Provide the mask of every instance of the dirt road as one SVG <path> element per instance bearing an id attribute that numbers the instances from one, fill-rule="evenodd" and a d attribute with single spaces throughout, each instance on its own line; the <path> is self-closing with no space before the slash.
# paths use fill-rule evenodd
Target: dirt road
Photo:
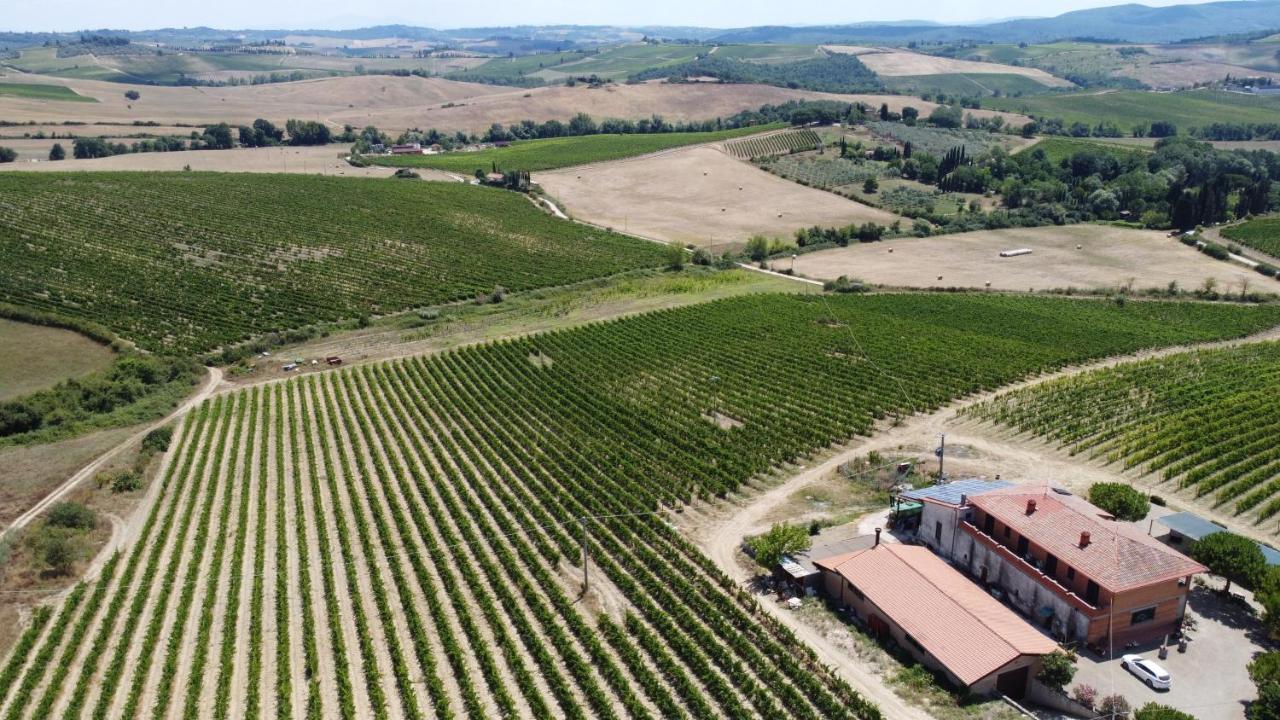
<path id="1" fill-rule="evenodd" d="M 140 429 L 81 469 L 28 510 L 17 518 L 0 533 L 0 540 L 10 533 L 26 526 L 36 517 L 70 493 L 80 483 L 92 477 L 109 461 L 129 446 L 140 441 L 148 432 L 183 416 L 190 410 L 212 394 L 222 379 L 223 373 L 219 368 L 208 368 L 209 374 L 200 390 L 185 401 L 169 415 Z M 144 515 L 145 511 L 135 514 Z"/>

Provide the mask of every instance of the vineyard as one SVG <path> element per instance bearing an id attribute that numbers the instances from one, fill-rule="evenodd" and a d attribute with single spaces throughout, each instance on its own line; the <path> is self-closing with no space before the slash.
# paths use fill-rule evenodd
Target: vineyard
<path id="1" fill-rule="evenodd" d="M 94 321 L 152 351 L 199 352 L 269 332 L 471 297 L 500 285 L 512 291 L 559 285 L 662 263 L 660 247 L 552 218 L 515 193 L 453 184 L 285 175 L 90 173 L 0 176 L 0 301 Z"/>
<path id="2" fill-rule="evenodd" d="M 1280 258 L 1280 217 L 1266 217 L 1253 219 L 1239 225 L 1224 228 L 1221 232 L 1222 236 L 1240 243 L 1275 258 Z"/>
<path id="3" fill-rule="evenodd" d="M 820 149 L 823 145 L 822 141 L 814 130 L 802 129 L 776 133 L 757 138 L 750 138 L 729 142 L 724 145 L 729 153 L 735 157 L 745 159 L 751 159 Z"/>
<path id="4" fill-rule="evenodd" d="M 30 717 L 641 717 L 879 718 L 879 713 L 673 529 L 668 519 L 692 499 L 725 496 L 755 474 L 871 428 L 879 418 L 926 408 L 1060 364 L 1152 346 L 1240 335 L 1280 322 L 1277 308 L 953 295 L 830 297 L 768 295 L 732 299 L 421 358 L 319 374 L 217 396 L 189 414 L 172 443 L 154 503 L 131 546 L 53 607 L 38 609 L 0 670 L 0 716 L 7 720 Z M 742 423 L 727 430 L 705 419 L 713 407 Z M 580 542 L 589 550 L 589 566 L 580 564 Z M 584 573 L 591 591 L 579 596 Z"/>
<path id="5" fill-rule="evenodd" d="M 1191 352 L 1145 361 L 1125 364 L 1005 394 L 967 410 L 970 415 L 1050 440 L 1078 455 L 1149 475 L 1177 491 L 1186 491 L 1218 508 L 1262 522 L 1280 512 L 1280 448 L 1275 441 L 1276 428 L 1280 426 L 1280 405 L 1275 401 L 1280 388 L 1280 343 L 1262 343 L 1227 349 Z"/>
<path id="6" fill-rule="evenodd" d="M 605 134 L 520 141 L 512 142 L 509 146 L 475 151 L 458 151 L 429 155 L 370 156 L 366 158 L 375 164 L 397 167 L 416 167 L 431 168 L 472 175 L 477 169 L 484 172 L 521 170 L 533 172 L 634 157 L 677 147 L 712 142 L 759 133 L 777 126 L 753 126 L 713 132 L 630 134 Z"/>

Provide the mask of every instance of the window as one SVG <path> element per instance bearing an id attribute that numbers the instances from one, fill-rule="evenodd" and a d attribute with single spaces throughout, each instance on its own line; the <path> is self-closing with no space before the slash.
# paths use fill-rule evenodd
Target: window
<path id="1" fill-rule="evenodd" d="M 1047 554 L 1043 565 L 1045 574 L 1051 577 L 1055 576 L 1056 574 L 1058 559 L 1053 554 Z"/>
<path id="2" fill-rule="evenodd" d="M 942 526 L 940 521 L 935 521 L 935 530 L 934 534 L 935 542 L 941 543 L 942 531 Z"/>
<path id="3" fill-rule="evenodd" d="M 1099 595 L 1100 589 L 1096 582 L 1089 580 L 1086 586 L 1085 597 L 1086 602 L 1091 605 L 1097 606 L 1099 599 Z"/>
<path id="4" fill-rule="evenodd" d="M 1152 607 L 1143 609 L 1132 613 L 1130 624 L 1132 625 L 1136 625 L 1154 620 L 1156 613 L 1156 607 Z"/>
<path id="5" fill-rule="evenodd" d="M 983 531 L 989 535 L 993 534 L 994 530 L 994 518 L 990 515 L 985 515 L 983 523 Z"/>
<path id="6" fill-rule="evenodd" d="M 1074 568 L 1070 567 L 1067 567 L 1066 576 L 1068 580 L 1074 580 L 1076 575 Z"/>
<path id="7" fill-rule="evenodd" d="M 1029 538 L 1022 536 L 1018 538 L 1017 547 L 1017 554 L 1020 556 L 1026 556 L 1029 549 Z"/>

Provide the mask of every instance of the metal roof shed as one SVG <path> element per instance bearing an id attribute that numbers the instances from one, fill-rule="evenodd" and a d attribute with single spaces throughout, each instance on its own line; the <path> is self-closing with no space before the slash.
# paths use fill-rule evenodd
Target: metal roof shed
<path id="1" fill-rule="evenodd" d="M 1184 537 L 1194 542 L 1217 532 L 1229 532 L 1228 528 L 1201 517 L 1191 512 L 1180 512 L 1156 518 L 1157 522 L 1169 528 L 1172 541 L 1176 544 Z M 1258 542 L 1259 547 L 1270 566 L 1280 565 L 1280 551 Z"/>

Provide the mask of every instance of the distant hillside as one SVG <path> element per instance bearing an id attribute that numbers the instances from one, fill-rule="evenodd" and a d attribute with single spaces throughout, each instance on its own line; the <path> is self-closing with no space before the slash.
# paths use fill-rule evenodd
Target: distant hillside
<path id="1" fill-rule="evenodd" d="M 1134 42 L 1164 43 L 1216 35 L 1227 35 L 1280 28 L 1280 0 L 1233 0 L 1224 2 L 1154 8 L 1138 4 L 1129 4 L 1071 12 L 1051 18 L 1013 20 L 978 26 L 956 26 L 883 24 L 835 25 L 803 27 L 763 26 L 731 31 L 716 36 L 715 41 L 729 43 L 818 43 L 858 41 L 883 43 L 917 41 L 944 41 L 967 40 L 998 42 L 1041 42 L 1066 38 L 1087 38 Z"/>

